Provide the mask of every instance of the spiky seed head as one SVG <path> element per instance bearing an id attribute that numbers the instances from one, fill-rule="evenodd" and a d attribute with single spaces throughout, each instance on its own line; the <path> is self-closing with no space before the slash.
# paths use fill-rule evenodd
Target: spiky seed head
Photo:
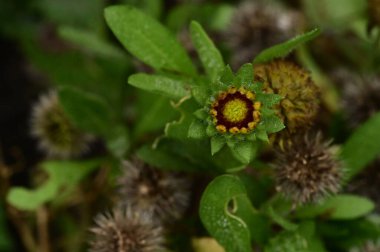
<path id="1" fill-rule="evenodd" d="M 89 252 L 155 252 L 164 251 L 163 242 L 164 244 L 163 230 L 157 223 L 153 222 L 151 214 L 141 211 L 133 211 L 131 207 L 127 207 L 125 208 L 116 208 L 111 212 L 98 214 L 95 219 L 95 225 L 89 230 L 92 234 L 92 238 L 89 242 L 90 246 Z"/>
<path id="2" fill-rule="evenodd" d="M 58 158 L 65 158 L 76 157 L 88 151 L 90 142 L 94 139 L 92 136 L 81 131 L 74 126 L 67 117 L 59 103 L 58 97 L 56 91 L 52 91 L 49 93 L 42 95 L 37 103 L 33 106 L 31 120 L 31 133 L 38 141 L 40 149 L 46 153 L 49 157 Z"/>
<path id="3" fill-rule="evenodd" d="M 275 93 L 281 95 L 283 98 L 279 104 L 274 107 L 276 110 L 278 115 L 283 121 L 286 127 L 286 131 L 292 133 L 309 128 L 314 122 L 318 112 L 320 99 L 319 90 L 311 78 L 309 72 L 289 61 L 281 60 L 275 60 L 268 63 L 256 65 L 254 67 L 255 80 L 262 83 L 264 92 L 269 93 Z"/>
<path id="4" fill-rule="evenodd" d="M 369 28 L 371 28 L 375 26 L 380 26 L 380 0 L 368 0 L 368 9 L 370 22 L 369 23 Z"/>
<path id="5" fill-rule="evenodd" d="M 182 217 L 189 204 L 190 196 L 190 189 L 191 183 L 189 179 L 177 173 L 159 170 L 151 166 L 136 158 L 131 161 L 124 161 L 122 164 L 122 175 L 118 181 L 119 194 L 121 198 L 121 204 L 131 205 L 137 211 L 141 210 L 149 212 L 160 221 L 169 222 L 178 219 Z"/>
<path id="6" fill-rule="evenodd" d="M 375 204 L 376 213 L 380 213 L 380 192 L 379 188 L 380 180 L 380 158 L 378 158 L 369 165 L 358 174 L 350 181 L 346 187 L 347 192 L 364 196 L 372 200 Z"/>
<path id="7" fill-rule="evenodd" d="M 276 154 L 275 168 L 276 176 L 276 189 L 287 197 L 292 199 L 295 204 L 300 204 L 319 201 L 328 195 L 338 193 L 342 177 L 342 165 L 335 155 L 336 149 L 330 145 L 331 141 L 323 141 L 321 132 L 315 134 L 308 133 L 301 135 L 297 135 L 285 145 L 283 150 L 279 150 Z"/>
<path id="8" fill-rule="evenodd" d="M 332 74 L 334 80 L 337 86 L 341 89 L 342 107 L 348 124 L 351 128 L 355 128 L 368 119 L 376 112 L 380 111 L 380 75 L 361 76 L 345 69 L 339 69 Z"/>
<path id="9" fill-rule="evenodd" d="M 251 62 L 256 55 L 262 50 L 291 38 L 300 33 L 303 29 L 304 19 L 301 13 L 283 8 L 279 6 L 270 5 L 257 1 L 245 1 L 239 5 L 232 17 L 229 27 L 226 33 L 226 40 L 229 44 L 232 50 L 232 65 L 234 69 L 236 69 L 246 62 Z"/>

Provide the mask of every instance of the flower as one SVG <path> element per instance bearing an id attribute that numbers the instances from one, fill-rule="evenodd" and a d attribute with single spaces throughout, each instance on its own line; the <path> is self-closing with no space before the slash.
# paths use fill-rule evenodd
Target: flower
<path id="1" fill-rule="evenodd" d="M 259 1 L 245 1 L 238 6 L 231 19 L 230 24 L 226 33 L 226 39 L 232 50 L 232 66 L 236 69 L 244 63 L 249 62 L 261 51 L 269 47 L 287 40 L 302 32 L 304 24 L 303 16 L 298 11 L 290 10 L 272 4 L 270 5 L 258 2 Z"/>
<path id="2" fill-rule="evenodd" d="M 31 135 L 37 138 L 40 149 L 44 151 L 49 157 L 60 158 L 65 158 L 76 157 L 88 151 L 90 142 L 92 141 L 93 137 L 81 131 L 74 126 L 64 112 L 59 103 L 57 93 L 54 91 L 41 96 L 39 100 L 33 107 L 31 119 Z"/>
<path id="3" fill-rule="evenodd" d="M 335 82 L 341 90 L 342 104 L 343 111 L 348 124 L 351 128 L 355 128 L 368 119 L 376 112 L 380 111 L 380 76 L 378 75 L 361 76 L 345 69 L 339 69 L 332 74 Z"/>
<path id="4" fill-rule="evenodd" d="M 133 211 L 129 206 L 124 209 L 115 208 L 112 213 L 98 214 L 95 219 L 96 225 L 90 229 L 93 236 L 89 243 L 90 245 L 89 252 L 117 252 L 122 251 L 155 252 L 164 251 L 163 242 L 164 244 L 163 230 L 160 226 L 153 222 L 150 215 L 141 211 Z"/>
<path id="5" fill-rule="evenodd" d="M 294 202 L 300 204 L 319 201 L 329 194 L 333 194 L 338 192 L 340 188 L 340 184 L 342 177 L 342 165 L 335 155 L 335 149 L 330 145 L 331 141 L 323 141 L 321 133 L 319 132 L 316 134 L 307 133 L 302 135 L 297 135 L 287 142 L 283 150 L 278 150 L 274 164 L 276 175 L 276 189 L 287 197 L 291 198 Z"/>
<path id="6" fill-rule="evenodd" d="M 188 136 L 194 138 L 205 138 L 207 137 L 211 139 L 211 152 L 213 155 L 222 149 L 226 143 L 237 159 L 244 163 L 248 163 L 252 158 L 257 140 L 268 141 L 267 134 L 277 132 L 283 129 L 284 126 L 279 118 L 275 114 L 271 107 L 280 101 L 282 97 L 276 94 L 264 93 L 262 90 L 262 84 L 258 82 L 254 82 L 252 64 L 245 64 L 240 69 L 235 76 L 227 65 L 224 71 L 216 81 L 206 86 L 193 87 L 193 95 L 195 99 L 201 107 L 194 112 L 195 118 L 189 128 Z"/>
<path id="7" fill-rule="evenodd" d="M 268 63 L 256 65 L 254 66 L 255 80 L 258 82 L 262 82 L 264 91 L 268 93 L 275 93 L 281 95 L 283 98 L 279 104 L 274 107 L 278 115 L 284 123 L 288 132 L 292 133 L 307 129 L 312 125 L 316 118 L 319 108 L 319 90 L 311 78 L 309 72 L 289 61 L 281 60 L 275 60 Z"/>
<path id="8" fill-rule="evenodd" d="M 124 161 L 122 164 L 123 173 L 118 182 L 119 194 L 121 197 L 121 205 L 130 205 L 135 211 L 146 211 L 150 213 L 155 217 L 160 220 L 167 222 L 181 218 L 185 211 L 189 205 L 190 195 L 190 188 L 191 184 L 188 179 L 176 173 L 168 172 L 159 170 L 151 166 L 136 158 L 131 161 Z"/>
<path id="9" fill-rule="evenodd" d="M 254 129 L 260 121 L 260 114 L 261 102 L 254 100 L 255 96 L 252 92 L 247 90 L 243 86 L 239 90 L 234 87 L 230 87 L 226 92 L 220 92 L 217 97 L 215 102 L 212 103 L 211 107 L 210 112 L 213 117 L 213 121 L 216 126 L 217 130 L 222 133 L 229 132 L 233 134 L 240 133 L 245 134 Z"/>

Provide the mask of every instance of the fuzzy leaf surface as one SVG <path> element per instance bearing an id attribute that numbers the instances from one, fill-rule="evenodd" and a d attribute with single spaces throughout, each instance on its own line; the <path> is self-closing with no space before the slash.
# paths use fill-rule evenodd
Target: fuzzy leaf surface
<path id="1" fill-rule="evenodd" d="M 263 63 L 267 62 L 275 58 L 284 57 L 297 47 L 304 43 L 313 39 L 317 37 L 320 33 L 321 32 L 319 28 L 317 28 L 301 35 L 299 35 L 283 43 L 275 45 L 271 47 L 260 52 L 253 61 L 254 64 Z"/>
<path id="2" fill-rule="evenodd" d="M 112 6 L 105 9 L 105 18 L 107 23 L 115 35 L 127 50 L 143 62 L 158 70 L 166 70 L 173 71 L 189 75 L 194 75 L 196 71 L 184 48 L 178 43 L 173 34 L 157 21 L 148 15 L 131 6 L 121 5 L 117 6 Z"/>

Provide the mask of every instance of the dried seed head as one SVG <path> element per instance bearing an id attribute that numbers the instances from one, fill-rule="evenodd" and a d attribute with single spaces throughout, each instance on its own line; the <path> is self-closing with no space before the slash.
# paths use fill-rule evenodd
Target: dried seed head
<path id="1" fill-rule="evenodd" d="M 135 158 L 132 162 L 128 161 L 124 161 L 122 165 L 123 173 L 122 177 L 118 180 L 119 192 L 121 199 L 121 204 L 131 205 L 137 211 L 143 210 L 151 213 L 155 217 L 162 221 L 167 222 L 181 218 L 189 204 L 190 196 L 190 180 L 176 173 L 173 173 L 156 169 Z"/>
<path id="2" fill-rule="evenodd" d="M 263 90 L 267 93 L 275 93 L 281 95 L 283 98 L 279 104 L 274 107 L 277 111 L 278 116 L 282 119 L 286 127 L 286 130 L 291 133 L 309 128 L 313 123 L 317 115 L 319 108 L 319 90 L 311 78 L 309 72 L 291 62 L 282 60 L 276 60 L 265 64 L 255 65 L 254 68 L 255 80 L 264 84 Z"/>
<path id="3" fill-rule="evenodd" d="M 342 176 L 342 166 L 335 156 L 334 148 L 330 146 L 331 141 L 323 142 L 321 133 L 313 134 L 296 135 L 292 140 L 287 142 L 287 144 L 282 151 L 278 151 L 275 163 L 276 178 L 277 190 L 281 192 L 287 197 L 291 198 L 296 204 L 301 204 L 311 202 L 315 202 L 323 198 L 329 194 L 337 193 L 340 188 L 340 184 Z"/>
<path id="4" fill-rule="evenodd" d="M 368 119 L 376 112 L 380 111 L 380 75 L 374 76 L 361 76 L 348 71 L 348 70 L 341 69 L 333 73 L 333 78 L 336 84 L 341 88 L 342 104 L 343 112 L 344 112 L 349 126 L 353 128 L 356 127 Z"/>
<path id="5" fill-rule="evenodd" d="M 138 212 L 134 211 L 129 207 L 122 209 L 114 209 L 112 213 L 99 214 L 95 219 L 96 225 L 90 229 L 93 236 L 89 243 L 90 247 L 89 252 L 155 252 L 164 251 L 163 242 L 164 244 L 163 229 L 153 222 L 150 215 L 141 211 Z"/>
<path id="6" fill-rule="evenodd" d="M 31 121 L 31 134 L 38 139 L 40 149 L 44 151 L 49 157 L 60 158 L 65 158 L 76 157 L 89 150 L 89 144 L 93 139 L 93 137 L 84 133 L 75 127 L 74 127 L 65 114 L 59 103 L 56 91 L 53 91 L 40 97 L 39 101 L 33 106 Z"/>
<path id="7" fill-rule="evenodd" d="M 378 158 L 353 178 L 347 186 L 346 188 L 347 192 L 364 196 L 370 198 L 375 204 L 376 209 L 377 213 L 380 213 L 380 193 L 379 189 L 380 179 L 380 158 Z"/>
<path id="8" fill-rule="evenodd" d="M 219 93 L 214 102 L 211 104 L 210 113 L 216 128 L 219 132 L 224 133 L 229 132 L 233 134 L 240 133 L 244 134 L 248 133 L 254 129 L 261 119 L 261 115 L 260 110 L 261 106 L 261 102 L 255 101 L 255 94 L 243 88 L 236 89 L 235 87 L 230 87 L 227 91 Z"/>
<path id="9" fill-rule="evenodd" d="M 365 244 L 360 247 L 357 247 L 350 249 L 350 252 L 379 252 L 380 250 L 380 241 L 366 241 Z"/>
<path id="10" fill-rule="evenodd" d="M 371 28 L 374 26 L 380 26 L 380 0 L 368 0 L 368 5 L 369 17 L 370 21 L 369 26 Z"/>
<path id="11" fill-rule="evenodd" d="M 262 50 L 291 38 L 302 31 L 304 21 L 301 13 L 276 6 L 266 4 L 255 1 L 246 1 L 239 5 L 232 18 L 230 25 L 226 34 L 226 41 L 229 43 L 232 50 L 232 65 L 235 70 L 244 63 L 251 62 L 256 55 Z"/>

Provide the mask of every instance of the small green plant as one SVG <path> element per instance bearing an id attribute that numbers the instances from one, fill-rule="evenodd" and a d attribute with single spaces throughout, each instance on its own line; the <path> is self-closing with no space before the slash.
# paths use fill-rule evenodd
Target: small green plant
<path id="1" fill-rule="evenodd" d="M 52 43 L 36 31 L 18 34 L 5 26 L 0 29 L 14 36 L 22 36 L 22 47 L 33 66 L 45 73 L 45 77 L 53 87 L 48 95 L 42 95 L 32 108 L 30 124 L 31 136 L 40 148 L 39 158 L 28 171 L 28 188 L 11 182 L 9 169 L 0 164 L 1 191 L 5 196 L 4 205 L 0 203 L 0 251 L 3 240 L 3 215 L 9 215 L 17 228 L 24 247 L 30 252 L 71 251 L 114 252 L 118 251 L 153 252 L 165 251 L 198 252 L 311 252 L 378 251 L 380 236 L 378 191 L 358 193 L 357 187 L 363 187 L 363 181 L 371 181 L 363 171 L 370 166 L 369 178 L 375 173 L 380 153 L 380 115 L 376 92 L 379 88 L 379 78 L 346 71 L 332 71 L 342 92 L 338 93 L 323 72 L 337 60 L 323 50 L 329 34 L 318 28 L 301 33 L 305 26 L 301 13 L 286 10 L 285 6 L 242 3 L 233 16 L 231 3 L 224 1 L 171 4 L 156 0 L 123 0 L 125 4 L 106 7 L 101 15 L 105 2 L 97 1 L 92 12 L 88 6 L 77 13 L 76 3 L 70 0 L 70 6 L 61 1 L 56 5 L 44 0 L 38 8 L 48 21 L 56 25 Z M 340 6 L 338 0 L 326 1 L 303 1 L 304 12 L 309 14 L 309 27 L 344 30 L 344 25 L 356 11 L 362 13 L 363 5 L 350 0 L 346 4 L 347 13 L 338 11 L 340 19 L 331 14 Z M 344 46 L 346 41 L 339 41 L 338 47 L 354 60 L 351 65 L 376 72 L 379 61 L 377 45 L 379 38 L 377 1 L 368 1 L 372 7 L 368 24 L 375 36 L 363 37 L 361 23 L 350 24 L 350 32 L 362 38 L 360 46 L 364 60 Z M 71 13 L 68 18 L 57 10 L 66 6 Z M 226 32 L 213 39 L 215 31 Z M 251 20 L 253 14 L 263 18 Z M 255 44 L 252 38 L 263 40 Z M 342 98 L 341 110 L 337 98 Z M 8 247 L 17 246 L 3 242 Z"/>

